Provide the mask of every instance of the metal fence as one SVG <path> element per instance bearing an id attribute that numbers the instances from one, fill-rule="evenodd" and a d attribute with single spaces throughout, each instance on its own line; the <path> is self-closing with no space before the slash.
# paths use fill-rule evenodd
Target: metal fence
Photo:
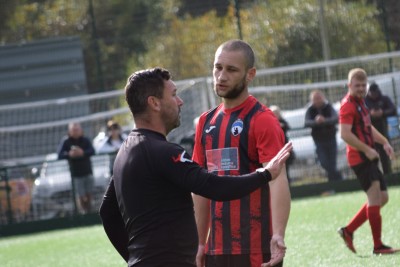
<path id="1" fill-rule="evenodd" d="M 105 124 L 108 119 L 118 120 L 127 131 L 133 127 L 133 121 L 123 99 L 124 90 L 118 90 L 104 93 L 21 104 L 0 106 L 0 189 L 0 225 L 26 221 L 33 221 L 79 214 L 71 189 L 71 179 L 66 161 L 54 161 L 54 153 L 60 141 L 67 131 L 67 126 L 70 121 L 77 121 L 82 123 L 86 136 L 94 139 L 104 133 Z M 400 100 L 400 52 L 395 52 L 317 63 L 300 65 L 271 69 L 259 70 L 249 92 L 268 105 L 277 105 L 281 107 L 283 116 L 288 120 L 292 129 L 288 134 L 294 144 L 296 159 L 289 171 L 293 187 L 304 184 L 321 183 L 327 181 L 326 174 L 319 165 L 315 155 L 314 146 L 309 129 L 304 129 L 305 106 L 308 102 L 310 91 L 317 88 L 322 90 L 337 109 L 338 101 L 344 96 L 347 73 L 353 67 L 364 67 L 368 72 L 370 80 L 377 82 L 385 93 L 399 106 Z M 169 134 L 168 140 L 178 143 L 194 131 L 193 119 L 220 102 L 212 91 L 212 79 L 208 77 L 176 81 L 179 93 L 184 102 L 181 126 Z M 97 210 L 109 178 L 108 170 L 109 162 L 109 155 L 97 155 L 92 157 L 97 185 L 93 210 Z M 394 173 L 400 173 L 400 142 L 398 118 L 391 118 L 391 141 L 395 149 L 397 156 L 392 165 Z M 346 163 L 344 144 L 338 136 L 339 149 L 338 158 L 338 167 L 346 179 L 354 178 Z M 43 114 L 36 120 L 35 113 L 45 113 L 50 106 L 56 106 L 59 113 L 63 113 L 63 120 L 54 120 L 55 116 L 49 116 L 49 120 L 43 122 Z M 90 108 L 90 113 L 79 116 L 72 112 L 81 101 Z M 28 121 L 19 121 L 20 116 L 26 118 L 32 116 Z M 328 68 L 330 76 L 326 78 Z M 389 58 L 391 65 L 389 69 Z"/>
<path id="2" fill-rule="evenodd" d="M 73 188 L 68 163 L 66 160 L 55 160 L 56 154 L 51 154 L 44 162 L 40 162 L 23 165 L 19 165 L 0 169 L 0 226 L 9 224 L 44 220 L 79 215 L 84 213 L 73 193 Z M 91 158 L 93 168 L 94 184 L 92 195 L 92 199 L 91 212 L 95 213 L 98 211 L 103 196 L 110 179 L 110 171 L 109 167 L 111 157 L 107 154 L 102 155 L 96 155 Z"/>

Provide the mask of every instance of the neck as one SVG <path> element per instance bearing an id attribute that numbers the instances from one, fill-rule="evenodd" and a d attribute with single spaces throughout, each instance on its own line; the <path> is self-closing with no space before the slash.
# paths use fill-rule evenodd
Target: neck
<path id="1" fill-rule="evenodd" d="M 135 122 L 136 128 L 146 129 L 154 131 L 160 133 L 165 136 L 167 135 L 167 131 L 165 128 L 163 123 L 158 121 L 156 118 L 151 119 L 149 118 L 135 118 Z"/>
<path id="2" fill-rule="evenodd" d="M 246 92 L 233 99 L 229 99 L 225 98 L 222 99 L 225 108 L 228 109 L 234 108 L 242 104 L 249 96 L 250 95 Z"/>

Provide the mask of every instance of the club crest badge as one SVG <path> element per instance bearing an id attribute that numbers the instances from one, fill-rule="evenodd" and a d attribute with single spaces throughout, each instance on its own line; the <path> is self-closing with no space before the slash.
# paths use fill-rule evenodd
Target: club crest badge
<path id="1" fill-rule="evenodd" d="M 231 130 L 232 135 L 234 136 L 238 136 L 243 130 L 244 125 L 242 120 L 241 119 L 237 119 L 232 125 Z"/>

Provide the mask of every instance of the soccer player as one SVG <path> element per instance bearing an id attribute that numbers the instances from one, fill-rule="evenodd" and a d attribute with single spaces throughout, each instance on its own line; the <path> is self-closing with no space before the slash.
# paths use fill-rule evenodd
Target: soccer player
<path id="1" fill-rule="evenodd" d="M 230 40 L 219 46 L 215 54 L 213 68 L 214 90 L 222 99 L 222 104 L 202 114 L 199 119 L 196 129 L 193 159 L 212 173 L 237 175 L 249 173 L 262 166 L 266 166 L 273 156 L 285 143 L 285 137 L 278 121 L 273 112 L 248 93 L 248 86 L 256 74 L 254 52 L 249 44 L 240 40 Z M 199 236 L 199 245 L 197 259 L 197 267 L 234 267 L 281 266 L 286 249 L 284 237 L 290 210 L 290 194 L 286 172 L 284 169 L 277 179 L 239 200 L 229 201 L 216 201 L 193 195 L 195 206 L 195 213 Z"/>
<path id="2" fill-rule="evenodd" d="M 356 250 L 353 244 L 353 234 L 364 222 L 368 220 L 371 228 L 374 246 L 373 247 L 373 254 L 389 254 L 397 251 L 384 244 L 381 239 L 382 221 L 380 210 L 388 201 L 388 196 L 387 187 L 383 178 L 383 175 L 378 166 L 379 160 L 379 155 L 374 146 L 375 142 L 382 144 L 388 156 L 392 159 L 394 155 L 393 149 L 386 138 L 381 134 L 372 126 L 369 111 L 365 103 L 364 98 L 366 94 L 367 82 L 367 73 L 362 69 L 357 68 L 350 70 L 348 76 L 348 92 L 342 100 L 339 115 L 340 134 L 342 138 L 347 144 L 347 154 L 348 164 L 350 165 L 367 196 L 367 201 L 345 227 L 339 228 L 338 233 L 343 239 L 347 247 L 355 254 Z"/>
<path id="3" fill-rule="evenodd" d="M 127 102 L 134 118 L 136 127 L 129 135 L 119 150 L 114 165 L 113 178 L 107 190 L 100 208 L 100 213 L 105 231 L 113 245 L 130 266 L 141 267 L 194 267 L 198 241 L 191 192 L 216 200 L 226 200 L 239 198 L 266 184 L 279 175 L 292 148 L 289 142 L 266 167 L 245 176 L 218 176 L 208 172 L 192 161 L 183 148 L 166 140 L 167 133 L 180 125 L 180 111 L 183 101 L 177 94 L 177 89 L 167 70 L 156 68 L 136 72 L 129 77 L 125 90 Z"/>

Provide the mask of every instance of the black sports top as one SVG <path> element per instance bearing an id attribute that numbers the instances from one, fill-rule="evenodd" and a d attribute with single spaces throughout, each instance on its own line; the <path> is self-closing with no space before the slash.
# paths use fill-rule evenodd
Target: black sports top
<path id="1" fill-rule="evenodd" d="M 128 266 L 175 266 L 195 266 L 195 257 L 198 245 L 198 240 L 191 192 L 215 200 L 223 201 L 240 198 L 250 193 L 271 180 L 270 172 L 256 172 L 241 176 L 218 176 L 208 172 L 192 161 L 184 149 L 178 145 L 168 142 L 162 134 L 153 131 L 142 129 L 135 129 L 130 134 L 121 147 L 116 158 L 114 166 L 114 175 L 105 195 L 100 210 L 100 214 L 106 232 L 110 240 L 120 254 L 128 262 Z"/>

